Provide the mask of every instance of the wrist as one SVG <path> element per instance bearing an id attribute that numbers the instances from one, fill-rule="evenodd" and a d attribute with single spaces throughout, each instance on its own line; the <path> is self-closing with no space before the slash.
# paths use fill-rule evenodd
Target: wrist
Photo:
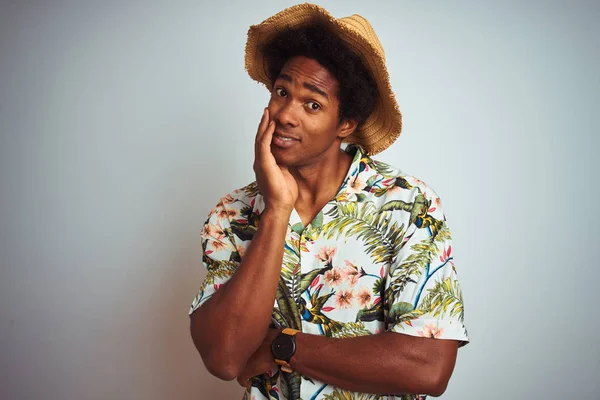
<path id="1" fill-rule="evenodd" d="M 293 207 L 281 205 L 271 205 L 267 204 L 261 215 L 262 215 L 262 218 L 271 218 L 275 220 L 284 220 L 286 223 L 289 222 L 289 218 L 293 209 Z"/>
<path id="2" fill-rule="evenodd" d="M 296 346 L 295 351 L 292 357 L 290 358 L 289 363 L 290 367 L 294 370 L 297 370 L 297 368 L 299 364 L 299 359 L 301 358 L 302 354 L 299 355 L 298 353 L 302 353 L 302 351 L 298 352 L 300 348 L 305 347 L 305 342 L 306 334 L 301 332 L 300 332 L 295 335 L 295 344 Z"/>
<path id="3" fill-rule="evenodd" d="M 294 372 L 290 365 L 291 360 L 296 351 L 296 335 L 301 332 L 295 329 L 286 328 L 282 331 L 273 339 L 271 347 L 272 347 L 272 353 L 274 360 L 280 367 L 282 371 L 289 373 Z"/>

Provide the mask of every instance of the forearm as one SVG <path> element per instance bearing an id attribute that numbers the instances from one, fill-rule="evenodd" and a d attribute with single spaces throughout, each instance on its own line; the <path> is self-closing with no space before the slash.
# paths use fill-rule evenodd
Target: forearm
<path id="1" fill-rule="evenodd" d="M 192 337 L 208 369 L 214 374 L 223 379 L 233 379 L 244 366 L 248 358 L 260 345 L 266 334 L 270 322 L 280 274 L 283 255 L 283 246 L 289 218 L 285 213 L 266 210 L 263 214 L 257 231 L 237 271 L 226 284 L 217 291 L 197 310 L 192 314 L 191 325 Z"/>
<path id="2" fill-rule="evenodd" d="M 457 342 L 422 338 L 388 332 L 382 334 L 352 338 L 338 339 L 306 334 L 296 335 L 297 350 L 290 363 L 292 368 L 304 375 L 331 385 L 355 392 L 383 394 L 398 394 L 403 393 L 439 395 L 444 391 L 453 369 L 456 356 Z"/>

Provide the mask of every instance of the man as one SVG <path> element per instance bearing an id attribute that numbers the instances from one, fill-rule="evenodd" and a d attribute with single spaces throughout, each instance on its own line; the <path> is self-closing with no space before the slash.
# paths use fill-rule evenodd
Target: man
<path id="1" fill-rule="evenodd" d="M 438 196 L 420 180 L 368 157 L 387 148 L 400 135 L 401 117 L 389 83 L 382 47 L 368 21 L 357 15 L 337 20 L 319 6 L 307 4 L 290 7 L 250 29 L 246 52 L 246 68 L 252 78 L 265 84 L 272 94 L 256 134 L 254 170 L 257 182 L 224 196 L 210 214 L 202 234 L 203 261 L 209 273 L 190 309 L 192 338 L 209 372 L 224 380 L 236 379 L 246 389 L 246 399 L 342 399 L 421 398 L 443 394 L 454 367 L 458 347 L 469 341 L 463 322 L 462 296 L 454 268 L 448 229 Z"/>

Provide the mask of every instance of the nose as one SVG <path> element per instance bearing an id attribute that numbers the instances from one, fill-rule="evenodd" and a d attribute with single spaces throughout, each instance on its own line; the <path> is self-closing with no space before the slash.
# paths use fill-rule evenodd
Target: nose
<path id="1" fill-rule="evenodd" d="M 299 112 L 292 101 L 287 101 L 282 104 L 280 104 L 273 117 L 273 118 L 279 126 L 295 127 L 298 125 L 298 117 L 297 113 Z"/>

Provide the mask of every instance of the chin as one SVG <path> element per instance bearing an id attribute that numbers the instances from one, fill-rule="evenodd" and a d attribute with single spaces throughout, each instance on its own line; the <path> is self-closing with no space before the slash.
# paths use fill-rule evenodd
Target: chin
<path id="1" fill-rule="evenodd" d="M 287 167 L 289 168 L 298 166 L 301 163 L 297 155 L 291 154 L 282 154 L 279 152 L 273 152 L 274 157 L 276 161 L 279 166 Z"/>
<path id="2" fill-rule="evenodd" d="M 271 151 L 278 165 L 286 167 L 293 167 L 301 164 L 302 158 L 297 150 L 293 149 L 281 149 L 275 146 L 271 146 Z"/>

